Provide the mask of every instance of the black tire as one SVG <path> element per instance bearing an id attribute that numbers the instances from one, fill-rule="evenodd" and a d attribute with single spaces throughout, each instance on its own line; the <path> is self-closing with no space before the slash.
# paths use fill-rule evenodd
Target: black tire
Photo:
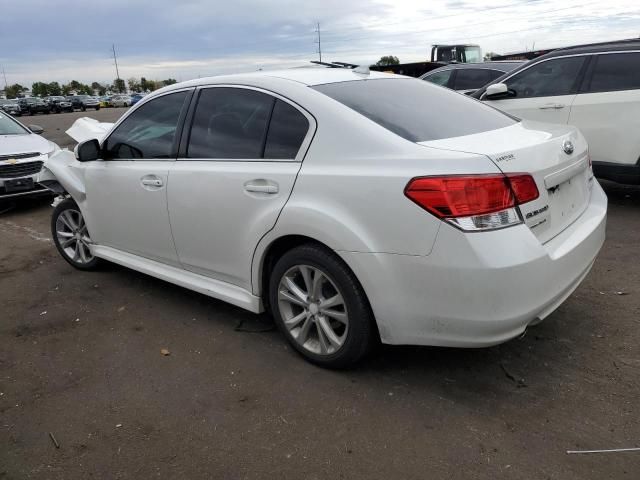
<path id="1" fill-rule="evenodd" d="M 271 312 L 276 324 L 296 351 L 312 363 L 323 367 L 341 369 L 353 366 L 370 352 L 379 340 L 372 311 L 363 288 L 349 267 L 334 253 L 328 249 L 317 244 L 309 243 L 294 248 L 283 255 L 276 263 L 270 275 L 269 284 L 269 303 Z M 296 341 L 293 335 L 285 325 L 279 305 L 279 295 L 280 283 L 284 275 L 299 265 L 310 266 L 318 270 L 333 283 L 344 300 L 345 310 L 348 314 L 348 325 L 342 345 L 334 353 L 318 354 L 313 352 Z"/>
<path id="2" fill-rule="evenodd" d="M 85 112 L 86 111 L 86 107 L 84 106 L 82 106 L 81 109 L 81 111 Z"/>
<path id="3" fill-rule="evenodd" d="M 100 106 L 99 105 L 95 107 L 96 112 L 97 111 L 100 110 Z"/>
<path id="4" fill-rule="evenodd" d="M 77 269 L 82 270 L 94 270 L 100 265 L 101 261 L 98 257 L 93 257 L 88 261 L 83 261 L 78 255 L 77 260 L 70 256 L 63 246 L 60 243 L 58 232 L 58 219 L 66 212 L 74 211 L 78 213 L 82 220 L 82 214 L 79 208 L 73 199 L 68 198 L 59 203 L 54 209 L 52 214 L 51 225 L 52 238 L 59 253 L 65 261 Z M 85 229 L 87 238 L 89 237 L 88 231 Z"/>

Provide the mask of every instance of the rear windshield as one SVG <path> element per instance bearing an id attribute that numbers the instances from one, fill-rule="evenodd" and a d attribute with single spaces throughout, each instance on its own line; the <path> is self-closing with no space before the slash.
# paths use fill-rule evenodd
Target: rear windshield
<path id="1" fill-rule="evenodd" d="M 400 136 L 415 143 L 474 134 L 506 127 L 517 123 L 514 119 L 490 107 L 456 92 L 419 80 L 418 79 L 379 79 L 326 84 L 312 87 L 345 105 Z"/>

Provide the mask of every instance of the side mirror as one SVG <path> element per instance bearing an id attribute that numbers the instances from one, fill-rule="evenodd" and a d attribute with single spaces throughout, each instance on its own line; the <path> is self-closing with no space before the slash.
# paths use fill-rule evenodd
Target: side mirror
<path id="1" fill-rule="evenodd" d="M 35 134 L 42 134 L 44 131 L 43 127 L 36 125 L 29 125 L 28 127 L 31 132 Z"/>
<path id="2" fill-rule="evenodd" d="M 486 88 L 485 97 L 492 100 L 497 99 L 505 98 L 509 96 L 509 91 L 507 85 L 503 83 L 497 83 L 490 85 Z"/>
<path id="3" fill-rule="evenodd" d="M 96 160 L 100 158 L 100 145 L 97 139 L 91 139 L 81 142 L 75 147 L 74 152 L 76 159 L 81 162 L 85 162 L 92 161 Z"/>

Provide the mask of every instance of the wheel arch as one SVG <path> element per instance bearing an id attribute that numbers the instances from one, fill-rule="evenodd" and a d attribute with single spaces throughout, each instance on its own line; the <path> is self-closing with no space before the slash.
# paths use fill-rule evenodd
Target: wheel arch
<path id="1" fill-rule="evenodd" d="M 325 249 L 335 254 L 352 273 L 363 292 L 372 318 L 376 337 L 380 339 L 380 332 L 378 323 L 366 290 L 364 285 L 361 281 L 353 267 L 340 253 L 325 243 L 307 235 L 301 234 L 286 234 L 273 239 L 264 249 L 259 259 L 254 258 L 255 268 L 257 275 L 257 284 L 254 282 L 254 294 L 259 295 L 262 300 L 262 304 L 265 310 L 269 311 L 269 294 L 267 286 L 269 282 L 269 276 L 278 259 L 287 252 L 296 247 L 305 244 L 313 244 Z"/>

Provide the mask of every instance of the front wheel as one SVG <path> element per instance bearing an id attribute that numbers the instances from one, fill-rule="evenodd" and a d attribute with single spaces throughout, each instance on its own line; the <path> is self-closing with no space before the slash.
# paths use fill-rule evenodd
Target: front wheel
<path id="1" fill-rule="evenodd" d="M 70 264 L 74 267 L 81 270 L 91 270 L 96 268 L 100 262 L 98 258 L 93 256 L 90 250 L 91 239 L 81 211 L 73 199 L 65 199 L 56 206 L 53 212 L 51 223 L 52 236 L 57 249 L 61 256 Z"/>
<path id="2" fill-rule="evenodd" d="M 330 250 L 314 244 L 305 244 L 289 251 L 279 259 L 272 271 L 269 284 L 269 304 L 276 323 L 293 347 L 308 360 L 321 366 L 332 368 L 346 368 L 356 363 L 366 355 L 376 343 L 377 334 L 371 309 L 365 294 L 356 277 L 342 260 Z"/>
<path id="3" fill-rule="evenodd" d="M 95 109 L 96 111 L 100 110 L 100 106 L 96 106 Z"/>
<path id="4" fill-rule="evenodd" d="M 81 109 L 81 111 L 84 111 L 82 112 L 86 111 L 86 107 L 84 106 L 82 106 Z"/>

